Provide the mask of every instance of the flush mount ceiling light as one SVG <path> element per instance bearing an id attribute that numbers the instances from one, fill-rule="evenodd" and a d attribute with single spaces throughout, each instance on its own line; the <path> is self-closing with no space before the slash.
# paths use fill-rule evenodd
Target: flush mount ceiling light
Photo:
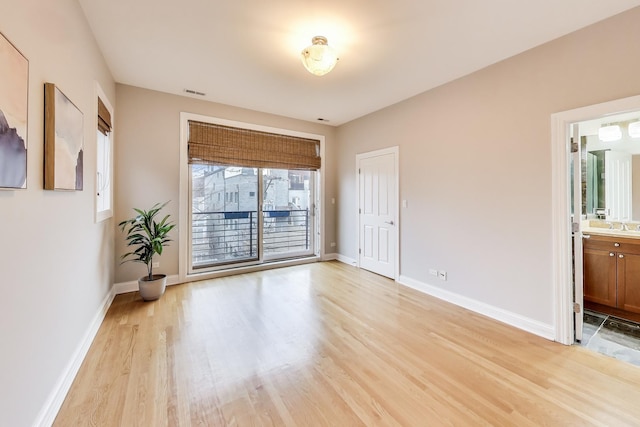
<path id="1" fill-rule="evenodd" d="M 608 126 L 603 126 L 599 128 L 598 133 L 599 139 L 604 142 L 611 142 L 620 140 L 622 137 L 622 133 L 621 129 L 619 125 L 606 125 Z"/>
<path id="2" fill-rule="evenodd" d="M 631 138 L 640 138 L 640 121 L 636 121 L 636 122 L 629 123 L 628 128 L 628 133 Z"/>
<path id="3" fill-rule="evenodd" d="M 312 44 L 303 50 L 301 54 L 302 63 L 309 72 L 315 75 L 320 76 L 324 75 L 331 71 L 335 66 L 339 58 L 333 49 L 327 43 L 327 39 L 322 36 L 317 36 L 312 38 Z"/>

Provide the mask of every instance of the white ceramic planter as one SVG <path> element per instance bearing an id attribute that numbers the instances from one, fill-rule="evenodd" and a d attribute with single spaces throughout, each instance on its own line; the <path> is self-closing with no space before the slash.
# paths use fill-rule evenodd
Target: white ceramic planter
<path id="1" fill-rule="evenodd" d="M 146 301 L 151 301 L 159 299 L 163 294 L 165 292 L 167 277 L 165 274 L 154 274 L 151 281 L 148 279 L 148 275 L 143 277 L 138 280 L 139 287 L 139 291 L 142 298 Z"/>

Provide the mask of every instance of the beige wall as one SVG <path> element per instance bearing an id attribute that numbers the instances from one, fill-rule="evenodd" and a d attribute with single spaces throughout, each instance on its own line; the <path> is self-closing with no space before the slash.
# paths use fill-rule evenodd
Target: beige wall
<path id="1" fill-rule="evenodd" d="M 311 123 L 204 101 L 183 96 L 179 96 L 117 84 L 118 109 L 116 115 L 115 194 L 116 218 L 118 222 L 131 216 L 133 207 L 147 208 L 158 202 L 172 200 L 165 210 L 178 222 L 179 207 L 180 165 L 179 161 L 180 131 L 180 112 L 185 112 L 273 127 L 325 135 L 325 158 L 323 162 L 323 172 L 326 178 L 324 197 L 325 202 L 326 252 L 334 252 L 329 243 L 335 241 L 335 207 L 329 203 L 335 197 L 335 166 L 331 159 L 335 157 L 335 128 L 320 124 Z M 181 229 L 171 235 L 174 240 L 159 260 L 161 264 L 160 272 L 168 274 L 178 274 L 178 240 Z M 144 266 L 137 263 L 116 264 L 116 283 L 135 280 L 145 273 Z M 116 254 L 124 253 L 124 239 L 118 229 L 116 239 Z"/>
<path id="2" fill-rule="evenodd" d="M 28 168 L 28 189 L 19 191 L 0 191 L 0 315 L 2 320 L 0 324 L 0 426 L 28 426 L 34 422 L 61 378 L 88 329 L 109 293 L 113 279 L 113 221 L 94 224 L 94 207 L 96 139 L 96 80 L 100 84 L 111 102 L 115 104 L 115 85 L 76 0 L 60 0 L 53 2 L 33 0 L 0 0 L 0 31 L 23 52 L 29 61 Z M 55 83 L 84 113 L 84 192 L 43 191 L 43 85 L 46 81 Z"/>
<path id="3" fill-rule="evenodd" d="M 401 275 L 548 326 L 553 325 L 551 254 L 551 175 L 550 114 L 601 102 L 640 94 L 640 56 L 636 55 L 640 38 L 640 7 L 602 22 L 340 127 L 337 136 L 339 142 L 337 155 L 339 207 L 337 221 L 338 253 L 356 259 L 356 186 L 354 170 L 356 154 L 394 145 L 400 146 L 400 198 L 408 200 L 408 207 L 400 209 Z M 429 268 L 447 270 L 449 279 L 444 283 L 428 275 Z"/>

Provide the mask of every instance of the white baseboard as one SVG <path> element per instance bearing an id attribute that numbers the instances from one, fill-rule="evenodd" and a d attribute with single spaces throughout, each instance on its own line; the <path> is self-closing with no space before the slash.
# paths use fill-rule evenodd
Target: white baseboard
<path id="1" fill-rule="evenodd" d="M 325 261 L 330 261 L 337 260 L 337 256 L 339 256 L 335 253 L 328 253 L 330 254 L 325 254 L 323 255 L 321 260 L 324 262 Z"/>
<path id="2" fill-rule="evenodd" d="M 555 339 L 555 329 L 553 325 L 546 324 L 491 305 L 430 285 L 402 275 L 397 280 L 398 283 L 445 301 L 470 310 L 531 333 L 552 341 Z"/>
<path id="3" fill-rule="evenodd" d="M 114 295 L 117 295 L 132 292 L 138 291 L 138 280 L 134 281 L 124 282 L 114 284 L 113 288 L 114 290 Z M 167 286 L 175 285 L 181 283 L 178 275 L 168 275 L 167 278 Z"/>
<path id="4" fill-rule="evenodd" d="M 83 338 L 76 349 L 48 397 L 46 401 L 32 426 L 51 426 L 55 420 L 56 417 L 88 351 L 98 331 L 115 296 L 113 287 L 102 302 L 97 312 L 90 323 Z"/>
<path id="5" fill-rule="evenodd" d="M 336 254 L 336 259 L 341 262 L 352 266 L 357 266 L 357 260 L 349 257 L 347 257 L 341 254 Z"/>

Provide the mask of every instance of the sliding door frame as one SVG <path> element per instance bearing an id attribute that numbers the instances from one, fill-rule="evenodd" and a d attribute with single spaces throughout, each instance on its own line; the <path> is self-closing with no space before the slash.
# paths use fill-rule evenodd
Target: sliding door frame
<path id="1" fill-rule="evenodd" d="M 315 172 L 315 193 L 313 197 L 316 224 L 311 232 L 316 233 L 313 240 L 314 248 L 314 256 L 297 259 L 289 259 L 258 264 L 252 263 L 234 264 L 214 271 L 198 272 L 190 272 L 190 261 L 191 218 L 190 207 L 191 200 L 190 175 L 190 168 L 188 162 L 188 143 L 189 121 L 198 121 L 245 129 L 319 140 L 320 144 L 320 155 L 324 160 L 325 148 L 325 137 L 321 135 L 265 126 L 190 113 L 180 112 L 180 154 L 179 221 L 178 243 L 179 247 L 179 281 L 183 282 L 210 278 L 243 272 L 256 271 L 280 266 L 293 265 L 317 261 L 325 257 L 325 221 L 323 195 L 325 184 L 325 177 L 322 168 Z"/>

